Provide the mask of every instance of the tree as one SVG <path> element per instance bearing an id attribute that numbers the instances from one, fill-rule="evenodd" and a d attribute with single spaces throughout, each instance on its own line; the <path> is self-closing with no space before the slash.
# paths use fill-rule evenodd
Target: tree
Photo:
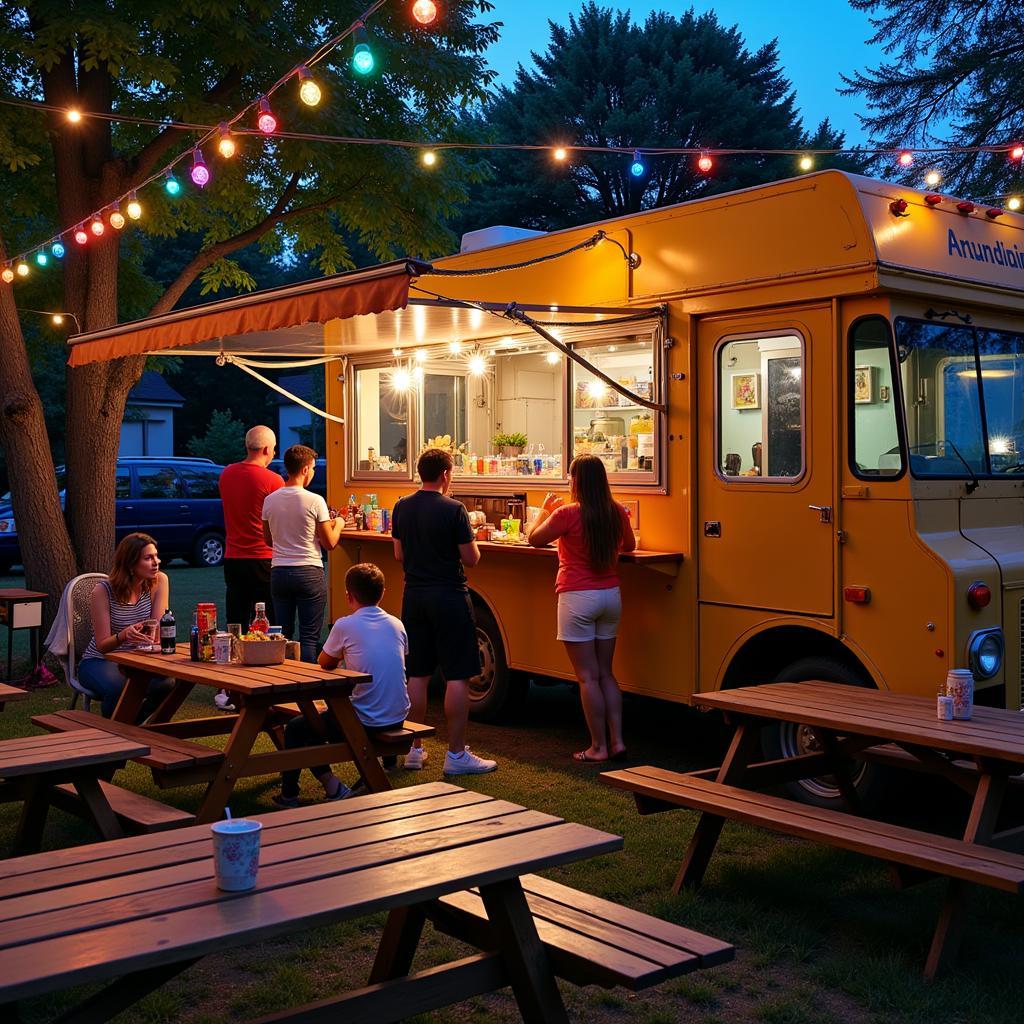
<path id="1" fill-rule="evenodd" d="M 353 20 L 362 2 L 269 4 L 262 0 L 224 4 L 177 4 L 147 0 L 29 0 L 0 7 L 0 91 L 66 109 L 213 124 L 226 119 Z M 147 302 L 150 313 L 169 311 L 198 277 L 206 291 L 254 286 L 232 255 L 257 240 L 270 251 L 313 251 L 323 273 L 353 265 L 348 235 L 379 259 L 433 253 L 450 245 L 443 223 L 474 173 L 471 159 L 446 160 L 446 174 L 419 174 L 413 152 L 377 147 L 322 147 L 313 142 L 238 138 L 241 154 L 229 162 L 205 153 L 214 178 L 204 191 L 185 188 L 176 200 L 154 185 L 138 195 L 146 208 L 141 230 L 163 237 L 192 232 L 202 239 L 171 283 Z M 134 356 L 66 371 L 67 513 L 61 517 L 44 414 L 15 304 L 26 294 L 3 284 L 0 289 L 0 442 L 5 450 L 28 585 L 55 595 L 75 572 L 109 566 L 114 533 L 114 472 L 125 397 L 143 370 L 144 358 Z M 276 114 L 290 127 L 340 135 L 427 138 L 447 133 L 464 104 L 482 99 L 491 77 L 481 54 L 498 30 L 476 18 L 491 8 L 485 0 L 447 4 L 442 22 L 430 32 L 415 28 L 403 5 L 386 5 L 372 19 L 379 73 L 357 82 L 348 67 L 352 47 L 346 43 L 314 67 L 327 98 L 315 112 L 300 104 L 293 83 L 274 96 Z M 72 126 L 58 113 L 6 107 L 0 125 L 0 260 L 51 234 L 55 223 L 67 231 L 195 144 L 196 133 L 171 127 L 161 129 L 87 116 Z M 46 273 L 35 308 L 60 308 L 75 315 L 85 332 L 114 325 L 146 295 L 138 272 L 139 234 L 109 230 L 82 249 L 68 241 L 66 258 Z M 126 275 L 141 287 L 123 288 Z"/>
<path id="2" fill-rule="evenodd" d="M 955 0 L 942 6 L 923 0 L 851 0 L 852 7 L 876 15 L 871 20 L 876 31 L 871 43 L 882 44 L 893 60 L 846 78 L 848 94 L 860 94 L 872 112 L 860 120 L 880 145 L 950 146 L 954 147 L 1019 142 L 1024 136 L 1024 40 L 1019 27 L 1019 8 L 1006 0 Z M 951 154 L 942 156 L 945 187 L 955 193 L 979 197 L 1021 189 L 1021 164 L 1011 164 L 1003 154 Z"/>
<path id="3" fill-rule="evenodd" d="M 230 412 L 223 410 L 214 410 L 210 416 L 207 430 L 203 436 L 192 437 L 187 444 L 188 451 L 194 456 L 208 458 L 221 465 L 238 460 L 243 453 L 246 430 L 246 424 L 233 418 Z"/>
<path id="4" fill-rule="evenodd" d="M 534 69 L 519 66 L 513 86 L 504 87 L 471 118 L 471 127 L 478 131 L 491 127 L 494 141 L 506 143 L 624 147 L 628 150 L 662 147 L 794 149 L 807 145 L 789 82 L 781 75 L 774 41 L 751 54 L 737 28 L 724 28 L 713 13 L 698 16 L 691 10 L 678 17 L 653 12 L 642 25 L 633 23 L 628 12 L 617 13 L 588 2 L 564 27 L 549 21 L 550 41 L 545 53 L 531 53 Z M 721 157 L 711 175 L 700 174 L 693 156 L 646 156 L 646 173 L 636 178 L 630 172 L 631 156 L 575 152 L 564 165 L 553 164 L 550 149 L 534 154 L 494 154 L 492 162 L 500 189 L 488 184 L 473 188 L 473 201 L 457 224 L 461 229 L 505 222 L 545 230 L 663 205 L 795 174 L 793 156 Z M 812 137 L 823 148 L 842 146 L 842 137 L 825 121 Z"/>

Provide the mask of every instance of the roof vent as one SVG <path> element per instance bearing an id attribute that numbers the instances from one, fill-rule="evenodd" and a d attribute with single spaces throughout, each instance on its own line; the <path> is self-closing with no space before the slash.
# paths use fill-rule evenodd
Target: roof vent
<path id="1" fill-rule="evenodd" d="M 464 233 L 461 240 L 460 253 L 466 253 L 543 235 L 545 232 L 524 228 L 502 225 L 496 225 Z"/>

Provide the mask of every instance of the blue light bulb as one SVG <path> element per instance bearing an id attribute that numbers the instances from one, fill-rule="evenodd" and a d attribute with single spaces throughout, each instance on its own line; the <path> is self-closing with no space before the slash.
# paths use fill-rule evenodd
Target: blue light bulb
<path id="1" fill-rule="evenodd" d="M 65 254 L 65 248 L 62 242 L 56 240 L 51 248 L 52 255 L 57 259 L 62 259 Z"/>
<path id="2" fill-rule="evenodd" d="M 168 194 L 173 196 L 178 194 L 180 191 L 180 184 L 169 169 L 166 173 L 165 189 Z"/>
<path id="3" fill-rule="evenodd" d="M 38 265 L 41 266 L 46 266 L 48 262 L 48 256 L 46 252 L 41 250 L 36 253 L 35 259 Z"/>
<path id="4" fill-rule="evenodd" d="M 355 45 L 352 63 L 355 71 L 361 74 L 366 75 L 372 72 L 375 64 L 374 57 L 367 43 L 361 42 Z"/>
<path id="5" fill-rule="evenodd" d="M 630 173 L 635 177 L 641 177 L 645 172 L 645 166 L 643 162 L 639 151 L 634 151 L 633 160 L 630 169 Z"/>

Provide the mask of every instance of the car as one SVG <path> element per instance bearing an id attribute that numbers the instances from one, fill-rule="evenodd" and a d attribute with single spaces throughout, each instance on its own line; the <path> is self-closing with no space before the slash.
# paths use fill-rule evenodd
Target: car
<path id="1" fill-rule="evenodd" d="M 115 543 L 135 530 L 148 533 L 156 540 L 162 559 L 183 558 L 195 566 L 212 567 L 222 564 L 225 547 L 225 527 L 218 483 L 223 467 L 209 459 L 175 457 L 134 456 L 118 458 L 115 485 L 116 510 Z M 9 572 L 12 565 L 21 563 L 21 553 L 9 494 L 0 499 L 0 573 Z M 65 472 L 63 465 L 56 470 L 62 505 L 64 500 Z"/>
<path id="2" fill-rule="evenodd" d="M 326 499 L 327 489 L 327 459 L 319 458 L 315 461 L 316 471 L 309 490 L 320 495 Z M 283 480 L 288 478 L 282 459 L 274 459 L 269 463 L 268 468 L 282 476 Z"/>

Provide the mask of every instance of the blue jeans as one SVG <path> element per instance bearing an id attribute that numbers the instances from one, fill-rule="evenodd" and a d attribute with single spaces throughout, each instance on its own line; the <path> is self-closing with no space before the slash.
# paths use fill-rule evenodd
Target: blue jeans
<path id="1" fill-rule="evenodd" d="M 112 715 L 127 681 L 116 664 L 103 658 L 87 658 L 79 664 L 78 677 L 83 687 L 101 701 L 103 716 L 109 719 Z M 165 677 L 150 676 L 146 697 L 139 715 L 138 722 L 143 721 L 154 711 L 173 688 L 173 680 Z"/>
<path id="2" fill-rule="evenodd" d="M 327 586 L 326 577 L 322 567 L 306 566 L 278 566 L 271 570 L 271 589 L 275 613 L 286 637 L 294 640 L 295 617 L 297 611 L 301 657 L 304 662 L 315 663 L 324 620 L 327 597 Z"/>

